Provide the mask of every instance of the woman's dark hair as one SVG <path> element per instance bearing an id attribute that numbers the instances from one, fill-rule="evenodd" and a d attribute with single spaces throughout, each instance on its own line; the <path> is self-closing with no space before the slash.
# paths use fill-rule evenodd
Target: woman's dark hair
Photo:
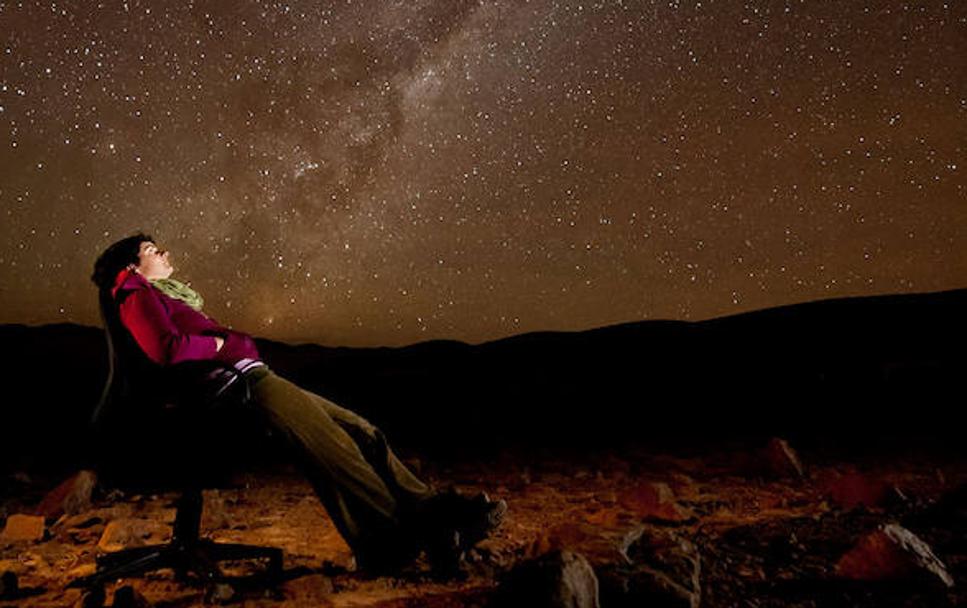
<path id="1" fill-rule="evenodd" d="M 97 258 L 91 279 L 101 291 L 110 290 L 119 272 L 130 264 L 138 264 L 141 243 L 154 240 L 151 236 L 143 233 L 139 233 L 120 240 L 112 244 Z"/>

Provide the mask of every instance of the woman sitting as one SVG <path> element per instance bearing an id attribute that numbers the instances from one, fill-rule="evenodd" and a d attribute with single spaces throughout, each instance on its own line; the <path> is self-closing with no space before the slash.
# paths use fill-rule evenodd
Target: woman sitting
<path id="1" fill-rule="evenodd" d="M 149 235 L 137 234 L 111 244 L 96 261 L 92 279 L 99 288 L 102 303 L 107 302 L 145 355 L 161 367 L 194 360 L 215 360 L 235 367 L 249 385 L 252 404 L 297 451 L 305 473 L 334 523 L 354 554 L 359 568 L 375 573 L 391 573 L 413 561 L 425 549 L 436 567 L 450 569 L 463 552 L 487 536 L 499 525 L 507 508 L 505 501 L 492 501 L 482 494 L 469 498 L 453 492 L 436 492 L 412 473 L 394 454 L 380 430 L 358 415 L 275 374 L 263 361 L 251 336 L 225 328 L 201 312 L 203 299 L 187 286 L 170 278 L 173 270 L 169 253 L 158 247 Z"/>

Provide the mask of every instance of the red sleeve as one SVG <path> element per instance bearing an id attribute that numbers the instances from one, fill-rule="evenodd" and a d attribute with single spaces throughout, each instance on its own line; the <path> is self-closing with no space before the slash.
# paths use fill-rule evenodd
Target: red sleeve
<path id="1" fill-rule="evenodd" d="M 216 354 L 216 342 L 214 336 L 192 335 L 181 333 L 171 320 L 166 309 L 158 297 L 148 289 L 139 289 L 130 292 L 121 302 L 119 313 L 122 324 L 127 328 L 148 357 L 161 365 L 175 364 L 187 360 L 212 359 Z"/>

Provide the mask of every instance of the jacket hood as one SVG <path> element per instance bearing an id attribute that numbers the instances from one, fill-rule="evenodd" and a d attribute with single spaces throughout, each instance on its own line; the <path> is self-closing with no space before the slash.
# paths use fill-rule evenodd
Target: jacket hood
<path id="1" fill-rule="evenodd" d="M 131 269 L 125 268 L 119 272 L 115 279 L 114 286 L 111 291 L 112 296 L 116 297 L 118 291 L 123 290 L 136 290 L 150 287 L 150 283 L 139 273 Z"/>

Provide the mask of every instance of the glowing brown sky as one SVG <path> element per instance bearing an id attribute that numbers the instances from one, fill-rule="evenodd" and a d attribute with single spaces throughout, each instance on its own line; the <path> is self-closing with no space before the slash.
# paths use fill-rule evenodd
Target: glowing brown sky
<path id="1" fill-rule="evenodd" d="M 255 335 L 336 344 L 400 344 L 437 337 L 478 341 L 537 329 L 580 329 L 631 320 L 662 318 L 696 319 L 827 297 L 967 287 L 967 9 L 962 2 L 458 2 L 454 1 L 0 2 L 0 322 L 98 322 L 90 268 L 100 249 L 141 228 L 172 250 L 177 274 L 206 296 L 206 313 Z"/>

